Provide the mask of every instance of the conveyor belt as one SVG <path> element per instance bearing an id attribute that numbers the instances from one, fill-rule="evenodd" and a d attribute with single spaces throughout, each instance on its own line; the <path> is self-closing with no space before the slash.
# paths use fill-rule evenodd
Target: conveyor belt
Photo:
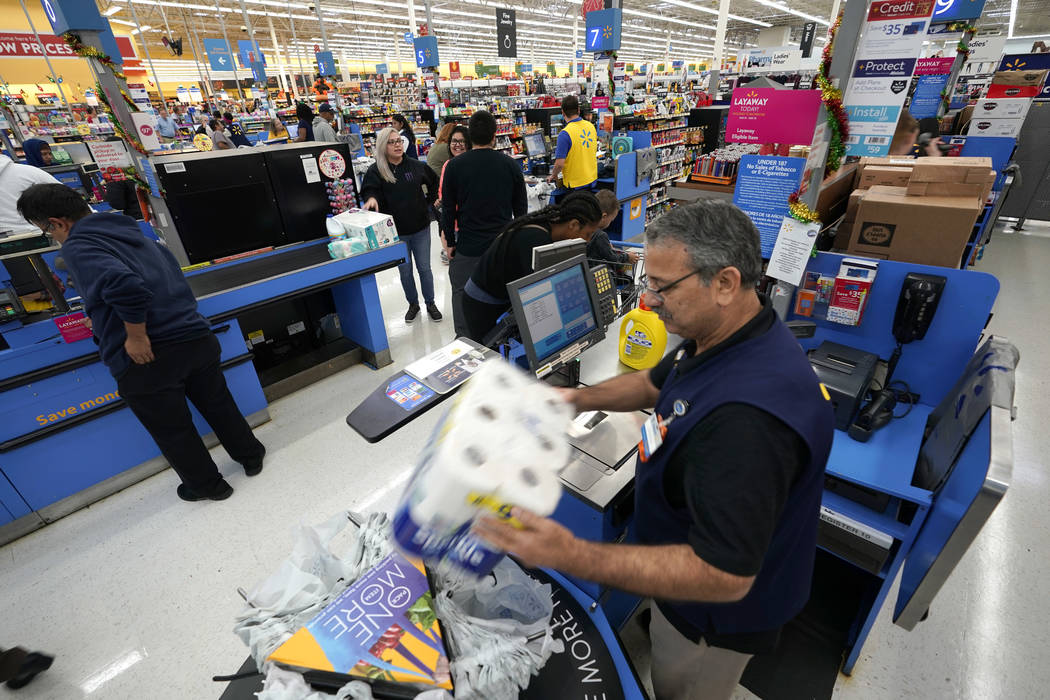
<path id="1" fill-rule="evenodd" d="M 277 253 L 214 270 L 207 270 L 187 276 L 187 280 L 194 294 L 198 299 L 205 296 L 293 272 L 297 270 L 327 262 L 333 262 L 323 241 L 318 244 Z"/>

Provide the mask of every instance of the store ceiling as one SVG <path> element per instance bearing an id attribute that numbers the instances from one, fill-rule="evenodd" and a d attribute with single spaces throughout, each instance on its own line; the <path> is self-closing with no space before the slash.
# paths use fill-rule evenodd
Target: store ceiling
<path id="1" fill-rule="evenodd" d="M 442 60 L 497 62 L 494 13 L 496 7 L 517 9 L 518 61 L 540 63 L 551 60 L 563 63 L 573 57 L 573 20 L 579 17 L 579 3 L 556 0 L 509 0 L 503 3 L 486 0 L 433 0 L 432 15 Z M 620 55 L 626 60 L 664 59 L 669 43 L 672 58 L 703 59 L 712 56 L 719 0 L 660 0 L 650 3 L 626 1 L 624 7 L 623 43 Z M 169 29 L 175 37 L 221 38 L 221 16 L 231 41 L 248 38 L 240 0 L 97 0 L 100 10 L 112 12 L 109 20 L 134 27 L 131 2 L 140 25 L 151 27 L 144 33 L 155 60 L 166 70 L 176 69 L 160 39 Z M 344 52 L 349 59 L 397 61 L 397 56 L 408 65 L 412 51 L 400 36 L 412 28 L 408 0 L 322 0 L 321 7 L 330 46 L 339 58 Z M 797 41 L 806 20 L 818 21 L 818 49 L 826 32 L 833 0 L 731 0 L 726 53 L 756 45 L 759 31 L 766 26 L 791 26 L 793 42 Z M 308 72 L 315 46 L 323 44 L 313 1 L 242 0 L 257 40 L 267 54 L 272 52 L 270 21 L 282 52 L 295 57 L 297 47 Z M 978 22 L 979 31 L 1008 34 L 1012 1 L 1017 4 L 1013 34 L 1019 36 L 1050 33 L 1050 15 L 1047 11 L 1047 0 L 986 0 L 985 16 Z M 426 13 L 423 0 L 415 0 L 415 26 L 425 23 Z M 184 59 L 193 57 L 188 41 L 184 42 Z M 581 46 L 585 24 L 581 19 L 578 31 Z"/>

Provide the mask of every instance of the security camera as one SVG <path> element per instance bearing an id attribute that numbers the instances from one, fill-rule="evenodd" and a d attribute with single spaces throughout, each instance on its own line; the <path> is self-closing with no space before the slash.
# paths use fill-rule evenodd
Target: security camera
<path id="1" fill-rule="evenodd" d="M 247 32 L 247 27 L 243 25 L 241 25 L 240 30 L 241 31 L 245 33 Z"/>

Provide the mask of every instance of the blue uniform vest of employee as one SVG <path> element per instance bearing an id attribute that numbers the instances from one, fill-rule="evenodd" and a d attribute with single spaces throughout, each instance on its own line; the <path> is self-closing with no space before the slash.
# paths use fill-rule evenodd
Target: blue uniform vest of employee
<path id="1" fill-rule="evenodd" d="M 702 634 L 736 634 L 769 630 L 783 625 L 801 610 L 809 598 L 825 465 L 831 448 L 834 422 L 832 407 L 798 343 L 786 326 L 778 320 L 762 335 L 729 348 L 682 376 L 674 368 L 661 388 L 656 410 L 663 419 L 675 413 L 675 404 L 686 413 L 671 420 L 662 446 L 645 462 L 638 462 L 635 483 L 636 528 L 640 542 L 653 545 L 686 544 L 691 518 L 687 509 L 672 508 L 664 495 L 664 473 L 678 444 L 704 417 L 723 404 L 746 403 L 769 413 L 795 431 L 807 445 L 810 459 L 791 488 L 762 565 L 748 594 L 739 602 L 710 604 L 660 601 L 661 608 L 669 607 L 676 616 L 692 624 Z"/>

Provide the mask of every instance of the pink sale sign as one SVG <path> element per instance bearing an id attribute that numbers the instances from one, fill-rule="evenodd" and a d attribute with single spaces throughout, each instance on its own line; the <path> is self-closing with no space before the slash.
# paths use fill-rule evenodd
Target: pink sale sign
<path id="1" fill-rule="evenodd" d="M 776 143 L 798 145 L 811 145 L 821 102 L 819 90 L 781 90 L 773 88 L 749 88 L 745 86 L 733 91 L 726 129 L 726 141 L 742 143 Z"/>

